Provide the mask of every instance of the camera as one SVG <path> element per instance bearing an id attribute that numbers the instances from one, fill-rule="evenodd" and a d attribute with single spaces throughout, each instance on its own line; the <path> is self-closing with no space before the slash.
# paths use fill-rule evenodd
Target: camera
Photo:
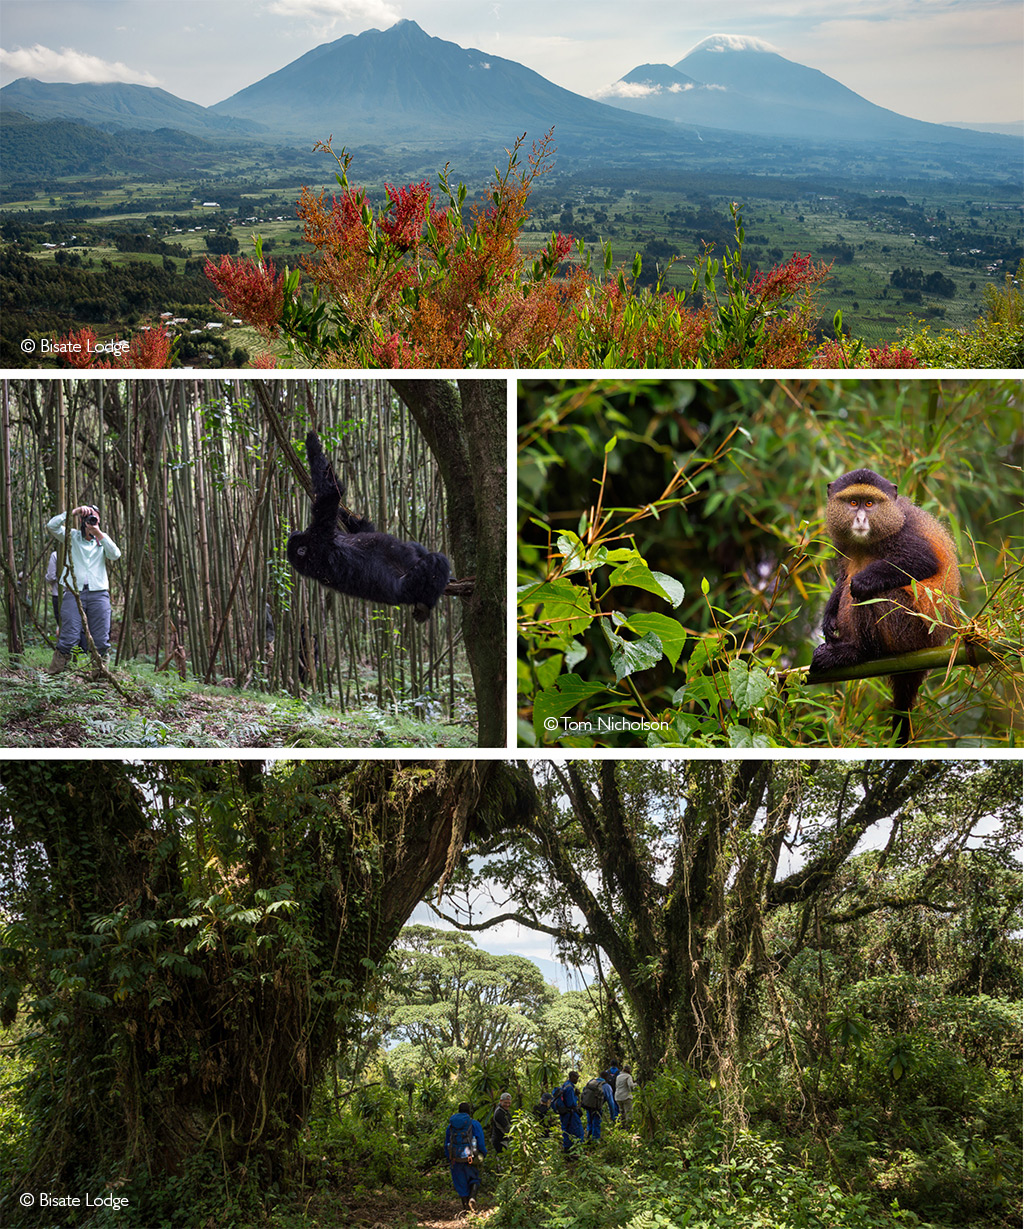
<path id="1" fill-rule="evenodd" d="M 94 515 L 89 515 L 83 518 L 84 525 L 93 526 L 98 524 L 98 517 Z"/>

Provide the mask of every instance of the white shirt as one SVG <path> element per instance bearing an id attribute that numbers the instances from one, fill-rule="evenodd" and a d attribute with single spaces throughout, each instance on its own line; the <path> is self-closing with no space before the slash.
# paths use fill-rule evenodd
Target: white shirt
<path id="1" fill-rule="evenodd" d="M 632 1100 L 635 1084 L 632 1075 L 626 1072 L 621 1072 L 617 1075 L 615 1089 L 615 1099 L 617 1103 L 623 1100 Z"/>
<path id="2" fill-rule="evenodd" d="M 106 567 L 106 561 L 119 559 L 122 553 L 110 537 L 104 534 L 99 541 L 85 538 L 80 530 L 74 529 L 69 531 L 65 529 L 66 512 L 54 516 L 47 524 L 47 530 L 56 539 L 67 542 L 68 556 L 60 581 L 66 587 L 72 587 L 72 565 L 74 582 L 79 592 L 86 588 L 92 591 L 105 591 L 109 589 Z"/>

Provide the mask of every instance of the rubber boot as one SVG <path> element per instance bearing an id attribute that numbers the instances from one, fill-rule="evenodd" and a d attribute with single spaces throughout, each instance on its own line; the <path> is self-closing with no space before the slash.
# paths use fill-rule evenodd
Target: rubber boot
<path id="1" fill-rule="evenodd" d="M 48 670 L 49 675 L 57 675 L 67 668 L 71 660 L 70 656 L 64 654 L 59 649 L 55 649 Z"/>

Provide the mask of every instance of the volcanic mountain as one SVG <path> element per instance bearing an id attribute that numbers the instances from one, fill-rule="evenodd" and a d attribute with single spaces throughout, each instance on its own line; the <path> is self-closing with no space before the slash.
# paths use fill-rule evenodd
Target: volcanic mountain
<path id="1" fill-rule="evenodd" d="M 603 100 L 635 113 L 671 119 L 685 124 L 776 137 L 795 137 L 815 141 L 832 139 L 877 142 L 902 140 L 978 145 L 977 133 L 964 137 L 964 131 L 913 119 L 873 104 L 820 71 L 790 61 L 759 40 L 731 35 L 716 35 L 702 41 L 676 64 L 646 64 L 635 68 L 599 95 Z"/>
<path id="2" fill-rule="evenodd" d="M 31 78 L 21 78 L 0 89 L 0 103 L 5 111 L 15 111 L 39 120 L 70 120 L 107 131 L 131 130 L 148 131 L 165 128 L 190 133 L 212 136 L 255 129 L 252 124 L 217 115 L 199 105 L 182 99 L 160 88 L 124 83 L 77 83 L 41 82 Z"/>
<path id="3" fill-rule="evenodd" d="M 338 144 L 356 141 L 397 142 L 499 137 L 507 146 L 521 132 L 537 139 L 554 125 L 560 147 L 567 136 L 636 142 L 654 148 L 676 143 L 683 135 L 678 128 L 656 119 L 638 117 L 565 90 L 518 63 L 427 35 L 414 21 L 404 20 L 383 31 L 374 29 L 326 43 L 210 108 L 215 114 L 249 119 L 276 130 L 317 140 L 334 134 Z"/>

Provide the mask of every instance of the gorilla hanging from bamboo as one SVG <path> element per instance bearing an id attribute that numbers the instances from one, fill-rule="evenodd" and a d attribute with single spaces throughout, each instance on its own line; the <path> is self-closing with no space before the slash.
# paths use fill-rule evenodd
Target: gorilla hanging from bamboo
<path id="1" fill-rule="evenodd" d="M 341 593 L 374 602 L 412 606 L 414 619 L 424 623 L 450 580 L 450 565 L 445 555 L 428 551 L 420 543 L 400 540 L 376 529 L 372 523 L 339 507 L 344 491 L 324 453 L 316 432 L 308 433 L 306 443 L 314 496 L 312 524 L 305 530 L 290 534 L 286 554 L 291 565 L 301 574 Z"/>

